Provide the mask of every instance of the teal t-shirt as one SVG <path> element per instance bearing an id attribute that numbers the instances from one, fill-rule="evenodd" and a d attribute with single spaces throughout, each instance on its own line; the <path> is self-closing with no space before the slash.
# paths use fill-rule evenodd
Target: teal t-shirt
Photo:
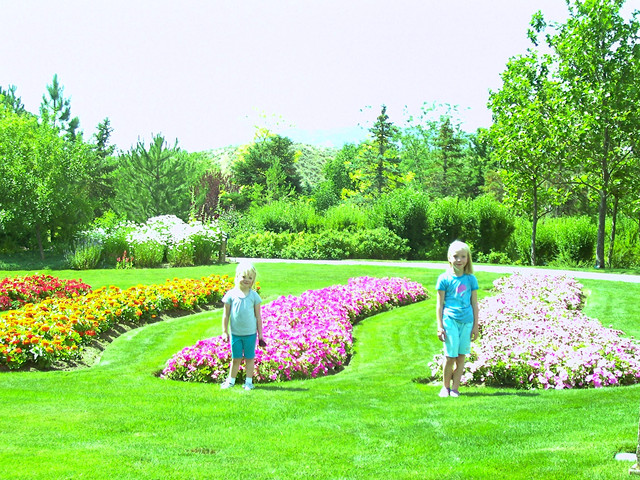
<path id="1" fill-rule="evenodd" d="M 239 288 L 233 288 L 222 297 L 222 302 L 226 304 L 230 304 L 230 334 L 237 336 L 245 336 L 257 333 L 257 320 L 254 307 L 261 303 L 261 298 L 257 292 L 252 290 L 245 296 Z"/>
<path id="2" fill-rule="evenodd" d="M 475 276 L 471 274 L 464 274 L 461 276 L 456 276 L 448 271 L 439 276 L 436 285 L 436 290 L 445 292 L 445 299 L 443 313 L 443 318 L 448 317 L 463 323 L 473 323 L 474 319 L 473 314 L 473 309 L 471 303 L 471 293 L 479 288 L 477 280 Z"/>

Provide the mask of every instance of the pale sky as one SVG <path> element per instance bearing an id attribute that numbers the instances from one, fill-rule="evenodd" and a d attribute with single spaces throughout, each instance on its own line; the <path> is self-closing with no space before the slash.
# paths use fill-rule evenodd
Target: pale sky
<path id="1" fill-rule="evenodd" d="M 403 106 L 415 113 L 425 102 L 457 105 L 466 131 L 490 126 L 490 112 L 486 107 L 489 89 L 500 89 L 500 76 L 510 57 L 525 53 L 530 44 L 526 36 L 531 15 L 540 9 L 552 21 L 566 18 L 565 0 L 93 0 L 0 0 L 0 87 L 15 86 L 27 110 L 37 114 L 42 97 L 56 72 L 71 105 L 72 116 L 78 116 L 86 140 L 95 133 L 97 124 L 108 116 L 113 127 L 112 142 L 125 152 L 140 139 L 148 144 L 153 134 L 163 134 L 171 145 L 177 139 L 181 148 L 191 152 L 247 143 L 253 139 L 255 125 L 267 126 L 297 142 L 341 146 L 344 141 L 359 141 L 366 131 L 358 125 L 370 126 L 384 103 L 392 122 L 403 125 Z"/>

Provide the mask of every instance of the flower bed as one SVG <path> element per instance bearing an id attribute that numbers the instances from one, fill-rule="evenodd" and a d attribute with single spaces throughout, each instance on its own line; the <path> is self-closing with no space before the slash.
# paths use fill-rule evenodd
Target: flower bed
<path id="1" fill-rule="evenodd" d="M 527 276 L 517 274 L 496 280 L 494 285 L 498 293 L 492 297 L 483 299 L 480 305 L 480 340 L 472 344 L 472 352 L 468 357 L 462 383 L 532 389 L 545 389 L 584 388 L 640 383 L 640 345 L 636 340 L 622 337 L 623 331 L 603 327 L 601 323 L 584 315 L 581 310 L 582 303 L 581 286 L 575 279 L 564 276 Z M 433 373 L 441 378 L 442 354 L 437 354 L 430 365 Z"/>
<path id="2" fill-rule="evenodd" d="M 163 313 L 174 310 L 189 311 L 199 307 L 216 304 L 221 300 L 222 295 L 233 286 L 227 276 L 214 275 L 197 280 L 185 279 L 168 280 L 165 284 L 133 287 L 123 290 L 117 287 L 104 287 L 86 295 L 69 298 L 48 298 L 37 304 L 26 304 L 22 309 L 8 312 L 0 317 L 0 367 L 15 369 L 31 364 L 40 367 L 46 367 L 59 360 L 70 360 L 79 357 L 83 345 L 89 344 L 94 337 L 120 323 L 129 322 L 140 324 L 150 321 Z"/>
<path id="3" fill-rule="evenodd" d="M 257 350 L 254 379 L 260 382 L 269 382 L 323 376 L 340 369 L 349 359 L 353 348 L 352 325 L 359 320 L 389 308 L 421 301 L 429 296 L 421 284 L 404 279 L 390 278 L 359 277 L 348 281 L 348 285 L 337 285 L 318 290 L 310 290 L 298 296 L 283 296 L 262 307 L 263 333 L 267 343 L 267 348 Z M 202 340 L 182 350 L 169 359 L 162 373 L 162 378 L 187 381 L 218 382 L 225 378 L 228 372 L 231 355 L 229 344 L 220 336 Z"/>
<path id="4" fill-rule="evenodd" d="M 11 278 L 5 278 L 0 281 L 0 310 L 3 311 L 19 308 L 28 303 L 36 303 L 42 300 L 50 297 L 63 298 L 72 298 L 79 295 L 83 295 L 91 291 L 91 287 L 80 280 L 63 280 L 49 275 L 35 274 L 30 276 L 23 276 Z"/>

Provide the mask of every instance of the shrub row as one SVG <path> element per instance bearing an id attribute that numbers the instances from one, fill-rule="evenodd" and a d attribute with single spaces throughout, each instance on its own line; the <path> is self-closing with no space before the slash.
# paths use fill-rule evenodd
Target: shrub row
<path id="1" fill-rule="evenodd" d="M 305 232 L 293 233 L 288 232 L 276 233 L 267 231 L 256 233 L 242 233 L 235 237 L 229 238 L 229 253 L 235 256 L 259 258 L 321 259 L 369 258 L 374 259 L 392 259 L 405 258 L 409 251 L 408 241 L 399 237 L 389 230 L 384 228 L 356 231 L 345 231 L 329 230 L 318 233 L 309 233 Z"/>
<path id="2" fill-rule="evenodd" d="M 233 211 L 222 216 L 221 223 L 230 236 L 229 250 L 234 255 L 280 258 L 359 258 L 445 260 L 448 246 L 454 239 L 462 239 L 471 245 L 475 261 L 485 263 L 500 263 L 530 264 L 531 221 L 515 216 L 512 211 L 489 196 L 481 196 L 474 199 L 443 198 L 431 201 L 424 193 L 405 189 L 400 189 L 381 196 L 371 205 L 343 202 L 320 213 L 308 201 L 298 200 L 293 202 L 279 201 L 241 213 Z M 592 266 L 595 259 L 596 219 L 582 217 L 543 218 L 538 222 L 536 243 L 537 265 L 566 266 Z M 611 256 L 611 267 L 640 267 L 640 243 L 638 222 L 624 217 L 618 221 L 615 247 Z M 609 239 L 607 235 L 606 254 L 609 258 Z M 607 232 L 611 232 L 611 225 L 607 225 Z"/>

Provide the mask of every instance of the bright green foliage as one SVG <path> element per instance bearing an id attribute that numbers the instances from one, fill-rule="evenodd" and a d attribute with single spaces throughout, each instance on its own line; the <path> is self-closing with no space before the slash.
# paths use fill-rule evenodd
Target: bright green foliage
<path id="1" fill-rule="evenodd" d="M 503 88 L 496 92 L 491 92 L 489 104 L 494 116 L 494 122 L 490 130 L 490 135 L 494 148 L 493 152 L 501 167 L 505 193 L 505 202 L 521 214 L 529 216 L 532 223 L 532 233 L 530 241 L 530 264 L 536 266 L 536 236 L 538 219 L 560 200 L 559 190 L 552 183 L 559 174 L 561 151 L 558 117 L 562 115 L 562 92 L 558 84 L 548 79 L 551 57 L 547 56 L 539 57 L 536 52 L 529 50 L 528 54 L 511 59 L 502 75 Z"/>
<path id="2" fill-rule="evenodd" d="M 538 225 L 537 242 L 538 265 L 545 265 L 579 267 L 588 267 L 593 264 L 596 241 L 596 226 L 591 218 L 585 217 L 560 217 L 543 219 Z M 532 226 L 530 221 L 520 217 L 515 223 L 516 227 L 509 244 L 506 249 L 514 261 L 527 264 L 529 258 L 528 249 Z"/>
<path id="3" fill-rule="evenodd" d="M 37 244 L 43 258 L 45 243 L 50 239 L 69 240 L 78 224 L 90 222 L 91 211 L 87 193 L 87 162 L 91 155 L 91 147 L 80 142 L 69 142 L 60 137 L 58 129 L 46 122 L 40 124 L 32 114 L 17 114 L 4 105 L 0 106 L 0 232 L 18 238 L 18 243 L 23 243 L 31 237 L 31 244 Z"/>
<path id="4" fill-rule="evenodd" d="M 369 229 L 379 226 L 374 212 L 371 207 L 348 202 L 342 202 L 327 209 L 322 215 L 322 224 L 325 229 L 338 231 L 347 230 L 355 231 Z"/>
<path id="5" fill-rule="evenodd" d="M 469 134 L 462 131 L 455 108 L 448 105 L 437 107 L 433 105 L 429 106 L 424 104 L 418 117 L 408 116 L 407 124 L 399 133 L 400 171 L 409 178 L 413 187 L 426 193 L 432 198 L 448 196 L 470 198 L 478 195 L 484 182 L 484 177 L 489 164 L 486 146 L 478 139 L 476 134 Z M 445 108 L 445 112 L 434 118 L 436 111 Z"/>
<path id="6" fill-rule="evenodd" d="M 427 195 L 419 191 L 409 188 L 401 188 L 382 195 L 375 204 L 375 210 L 382 226 L 386 227 L 402 238 L 407 239 L 411 248 L 409 259 L 419 259 L 421 252 L 426 246 L 424 242 L 429 206 L 429 199 Z"/>
<path id="7" fill-rule="evenodd" d="M 614 193 L 618 184 L 625 181 L 636 172 L 637 148 L 640 133 L 640 90 L 637 86 L 640 78 L 640 23 L 637 10 L 627 22 L 620 13 L 626 0 L 575 0 L 568 3 L 570 16 L 564 24 L 555 25 L 552 33 L 546 35 L 546 43 L 551 48 L 554 62 L 553 76 L 562 87 L 563 114 L 557 118 L 564 128 L 556 130 L 557 143 L 562 145 L 571 180 L 594 191 L 598 207 L 598 230 L 596 250 L 596 267 L 604 268 L 605 227 L 609 197 Z M 542 13 L 538 13 L 532 20 L 532 29 L 529 35 L 536 44 L 538 35 L 546 26 Z"/>
<path id="8" fill-rule="evenodd" d="M 398 167 L 400 161 L 395 143 L 399 130 L 389 119 L 386 110 L 386 106 L 383 105 L 379 116 L 370 130 L 373 138 L 373 151 L 366 150 L 372 157 L 374 169 L 373 182 L 373 187 L 379 196 L 380 194 L 390 186 L 394 186 L 397 182 L 399 172 Z"/>
<path id="9" fill-rule="evenodd" d="M 306 232 L 292 233 L 288 232 L 276 233 L 268 231 L 256 233 L 243 233 L 229 239 L 228 250 L 231 255 L 261 258 L 318 259 L 330 259 L 334 260 L 352 258 L 385 259 L 401 259 L 406 257 L 409 251 L 408 241 L 399 237 L 391 231 L 385 228 L 377 228 L 353 231 L 323 230 L 318 233 L 310 233 Z"/>
<path id="10" fill-rule="evenodd" d="M 183 219 L 188 219 L 190 202 L 190 187 L 196 180 L 199 165 L 192 162 L 189 154 L 181 150 L 176 143 L 173 147 L 169 147 L 163 136 L 156 134 L 148 148 L 141 142 L 120 158 L 116 176 L 116 196 L 114 200 L 114 210 L 126 213 L 128 220 L 143 222 L 148 218 L 171 213 Z"/>
<path id="11" fill-rule="evenodd" d="M 349 173 L 351 165 L 355 165 L 358 152 L 358 146 L 351 144 L 346 144 L 337 153 L 334 158 L 327 161 L 323 168 L 323 175 L 325 180 L 316 186 L 313 194 L 318 210 L 325 210 L 330 207 L 336 205 L 350 192 L 355 191 L 356 187 L 355 183 Z"/>
<path id="12" fill-rule="evenodd" d="M 505 249 L 515 228 L 515 220 L 511 211 L 489 196 L 481 196 L 474 200 L 451 198 L 439 199 L 430 203 L 427 214 L 427 225 L 424 232 L 424 242 L 418 258 L 438 260 L 445 259 L 448 246 L 455 240 L 462 240 L 470 244 L 473 253 L 481 253 L 487 255 L 493 251 L 497 252 Z"/>
<path id="13" fill-rule="evenodd" d="M 80 270 L 94 269 L 99 265 L 102 254 L 102 246 L 99 244 L 94 242 L 82 240 L 74 243 L 72 249 L 65 254 L 65 259 L 71 269 Z"/>
<path id="14" fill-rule="evenodd" d="M 411 181 L 414 176 L 411 172 L 404 174 L 400 171 L 400 158 L 397 144 L 399 129 L 390 121 L 383 104 L 381 112 L 374 124 L 370 129 L 371 139 L 358 145 L 355 150 L 351 149 L 344 151 L 345 157 L 343 163 L 350 180 L 342 187 L 341 198 L 358 198 L 366 200 L 370 200 L 379 196 L 385 192 L 391 191 Z"/>
<path id="15" fill-rule="evenodd" d="M 241 151 L 238 157 L 231 166 L 234 182 L 241 186 L 241 194 L 253 202 L 264 203 L 268 201 L 286 198 L 300 192 L 301 188 L 299 175 L 295 168 L 298 155 L 292 147 L 292 142 L 289 138 L 271 134 L 267 134 Z"/>
<path id="16" fill-rule="evenodd" d="M 248 214 L 253 220 L 259 229 L 277 233 L 284 232 L 298 232 L 315 229 L 320 220 L 313 207 L 309 202 L 300 199 L 295 201 L 278 200 L 265 205 L 252 207 Z"/>
<path id="17" fill-rule="evenodd" d="M 93 161 L 88 163 L 88 174 L 90 181 L 88 187 L 95 205 L 94 210 L 94 216 L 99 217 L 109 210 L 110 201 L 115 195 L 115 179 L 114 172 L 117 167 L 117 160 L 114 156 L 115 150 L 115 145 L 110 145 L 110 137 L 113 129 L 108 118 L 105 118 L 102 122 L 98 124 L 97 131 L 94 135 L 95 143 L 93 147 L 94 151 Z"/>
<path id="18" fill-rule="evenodd" d="M 302 194 L 311 194 L 316 186 L 324 181 L 325 177 L 323 172 L 324 166 L 336 156 L 338 149 L 319 146 L 314 146 L 296 143 L 292 145 L 297 157 L 294 165 L 298 176 L 300 180 L 300 186 Z"/>
<path id="19" fill-rule="evenodd" d="M 16 95 L 17 86 L 11 84 L 6 91 L 0 85 L 0 102 L 8 106 L 13 112 L 18 113 L 24 113 L 25 111 L 21 98 Z"/>

